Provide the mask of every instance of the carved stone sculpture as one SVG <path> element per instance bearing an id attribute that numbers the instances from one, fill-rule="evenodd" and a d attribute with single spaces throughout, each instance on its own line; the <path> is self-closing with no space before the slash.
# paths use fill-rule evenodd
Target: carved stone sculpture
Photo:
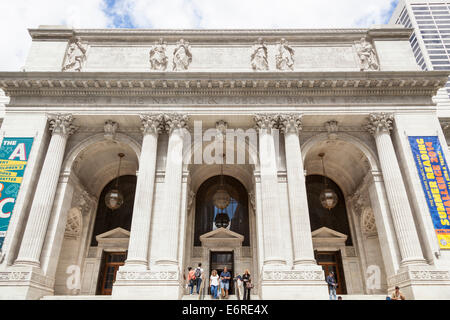
<path id="1" fill-rule="evenodd" d="M 104 125 L 104 135 L 105 139 L 110 140 L 114 140 L 118 127 L 118 123 L 111 120 L 107 120 Z"/>
<path id="2" fill-rule="evenodd" d="M 363 71 L 375 71 L 379 70 L 379 65 L 375 50 L 374 49 L 372 45 L 365 39 L 367 38 L 361 38 L 360 42 L 356 42 L 356 48 L 358 56 L 360 60 L 360 70 Z"/>
<path id="3" fill-rule="evenodd" d="M 266 47 L 262 38 L 259 38 L 257 42 L 256 41 L 253 47 L 253 52 L 251 56 L 251 65 L 253 70 L 258 71 L 264 70 L 268 70 L 268 57 L 267 59 L 268 52 L 267 47 Z"/>
<path id="4" fill-rule="evenodd" d="M 294 69 L 294 54 L 295 52 L 291 46 L 290 48 L 288 41 L 287 41 L 283 38 L 282 38 L 277 47 L 278 54 L 276 56 L 276 68 L 281 71 L 292 70 Z"/>
<path id="5" fill-rule="evenodd" d="M 70 41 L 68 50 L 66 56 L 65 62 L 62 71 L 81 71 L 86 60 L 87 45 L 82 43 L 79 37 L 75 37 Z"/>
<path id="6" fill-rule="evenodd" d="M 149 55 L 150 55 L 149 59 L 151 67 L 151 70 L 165 71 L 167 67 L 168 61 L 168 59 L 166 55 L 166 49 L 167 43 L 162 40 L 164 39 L 160 38 L 159 41 L 155 42 L 155 44 L 150 51 Z"/>
<path id="7" fill-rule="evenodd" d="M 177 46 L 173 54 L 173 70 L 176 71 L 182 71 L 187 70 L 189 66 L 192 61 L 192 58 L 191 49 L 188 41 L 181 39 L 181 40 L 177 42 Z"/>

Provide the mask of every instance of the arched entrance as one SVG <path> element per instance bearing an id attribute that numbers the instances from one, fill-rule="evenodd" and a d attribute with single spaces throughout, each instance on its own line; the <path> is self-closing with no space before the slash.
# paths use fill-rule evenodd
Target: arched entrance
<path id="1" fill-rule="evenodd" d="M 377 232 L 367 233 L 364 226 L 369 224 L 365 221 L 374 221 L 363 212 L 370 212 L 373 219 L 372 202 L 377 200 L 376 195 L 369 194 L 369 181 L 373 171 L 377 171 L 377 165 L 371 149 L 358 139 L 348 134 L 343 133 L 331 140 L 326 134 L 315 136 L 305 143 L 302 148 L 304 159 L 304 166 L 307 172 L 306 185 L 314 251 L 317 263 L 322 266 L 325 272 L 334 271 L 339 284 L 338 293 L 343 294 L 368 294 L 384 292 L 387 288 L 383 257 Z M 327 187 L 334 190 L 338 197 L 337 205 L 331 210 L 323 208 L 319 199 L 319 194 L 324 188 L 322 160 L 319 155 L 325 153 L 324 159 Z M 366 285 L 368 270 L 374 266 L 381 272 L 381 286 L 374 291 Z M 355 194 L 365 201 L 356 203 L 354 200 Z"/>

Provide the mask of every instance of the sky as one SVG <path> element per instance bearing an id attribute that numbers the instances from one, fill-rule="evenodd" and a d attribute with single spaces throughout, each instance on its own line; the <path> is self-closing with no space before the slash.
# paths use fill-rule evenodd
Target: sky
<path id="1" fill-rule="evenodd" d="M 76 28 L 140 28 L 163 29 L 224 29 L 301 28 L 368 27 L 375 24 L 383 24 L 388 22 L 398 0 L 201 0 L 0 0 L 0 36 L 2 40 L 0 48 L 0 71 L 19 71 L 24 65 L 31 42 L 27 28 L 36 28 L 40 25 L 64 25 Z"/>

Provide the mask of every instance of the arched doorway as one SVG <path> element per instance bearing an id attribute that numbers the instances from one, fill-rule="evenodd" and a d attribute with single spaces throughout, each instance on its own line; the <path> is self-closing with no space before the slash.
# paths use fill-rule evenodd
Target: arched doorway
<path id="1" fill-rule="evenodd" d="M 107 184 L 102 191 L 99 200 L 91 242 L 91 247 L 101 247 L 102 250 L 96 294 L 101 295 L 110 295 L 112 291 L 112 287 L 116 277 L 117 272 L 120 266 L 124 265 L 127 254 L 128 242 L 124 243 L 123 240 L 114 241 L 113 239 L 123 239 L 129 237 L 129 233 L 131 226 L 137 176 L 125 175 L 114 179 Z M 112 210 L 106 206 L 105 199 L 106 194 L 112 189 L 116 188 L 117 180 L 119 181 L 117 190 L 123 194 L 123 203 L 118 209 Z"/>
<path id="2" fill-rule="evenodd" d="M 321 175 L 308 175 L 306 178 L 306 186 L 311 229 L 314 232 L 330 230 L 336 231 L 341 234 L 346 235 L 345 246 L 353 246 L 347 213 L 345 199 L 341 190 L 337 184 L 332 180 Z M 335 275 L 336 280 L 338 284 L 337 291 L 338 294 L 346 294 L 347 292 L 341 254 L 340 250 L 332 250 L 324 248 L 316 249 L 315 254 L 315 258 L 318 264 L 321 265 L 326 275 L 332 271 Z M 325 182 L 328 189 L 332 189 L 336 193 L 338 201 L 335 207 L 329 210 L 322 206 L 320 200 L 320 194 L 324 188 Z"/>
<path id="3" fill-rule="evenodd" d="M 213 176 L 202 183 L 198 189 L 195 200 L 194 237 L 193 241 L 194 247 L 200 247 L 202 251 L 202 255 L 201 260 L 205 270 L 209 275 L 213 269 L 220 274 L 226 266 L 229 272 L 230 271 L 232 279 L 237 275 L 242 273 L 246 269 L 251 269 L 253 261 L 250 246 L 252 242 L 250 238 L 250 226 L 248 193 L 246 189 L 238 179 L 226 175 L 222 176 Z M 224 188 L 230 196 L 230 203 L 223 211 L 219 210 L 214 204 L 214 195 L 219 188 Z M 215 223 L 215 219 L 222 212 L 227 214 L 230 222 L 226 228 L 218 228 Z M 234 281 L 231 281 L 229 294 L 235 294 Z"/>

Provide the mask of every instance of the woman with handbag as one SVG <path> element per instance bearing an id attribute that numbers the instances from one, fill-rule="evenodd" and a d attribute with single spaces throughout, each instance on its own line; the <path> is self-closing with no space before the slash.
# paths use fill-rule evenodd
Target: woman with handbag
<path id="1" fill-rule="evenodd" d="M 250 300 L 250 292 L 253 287 L 253 285 L 251 282 L 251 276 L 248 269 L 246 269 L 242 277 L 242 279 L 244 283 L 244 291 L 243 300 Z"/>

